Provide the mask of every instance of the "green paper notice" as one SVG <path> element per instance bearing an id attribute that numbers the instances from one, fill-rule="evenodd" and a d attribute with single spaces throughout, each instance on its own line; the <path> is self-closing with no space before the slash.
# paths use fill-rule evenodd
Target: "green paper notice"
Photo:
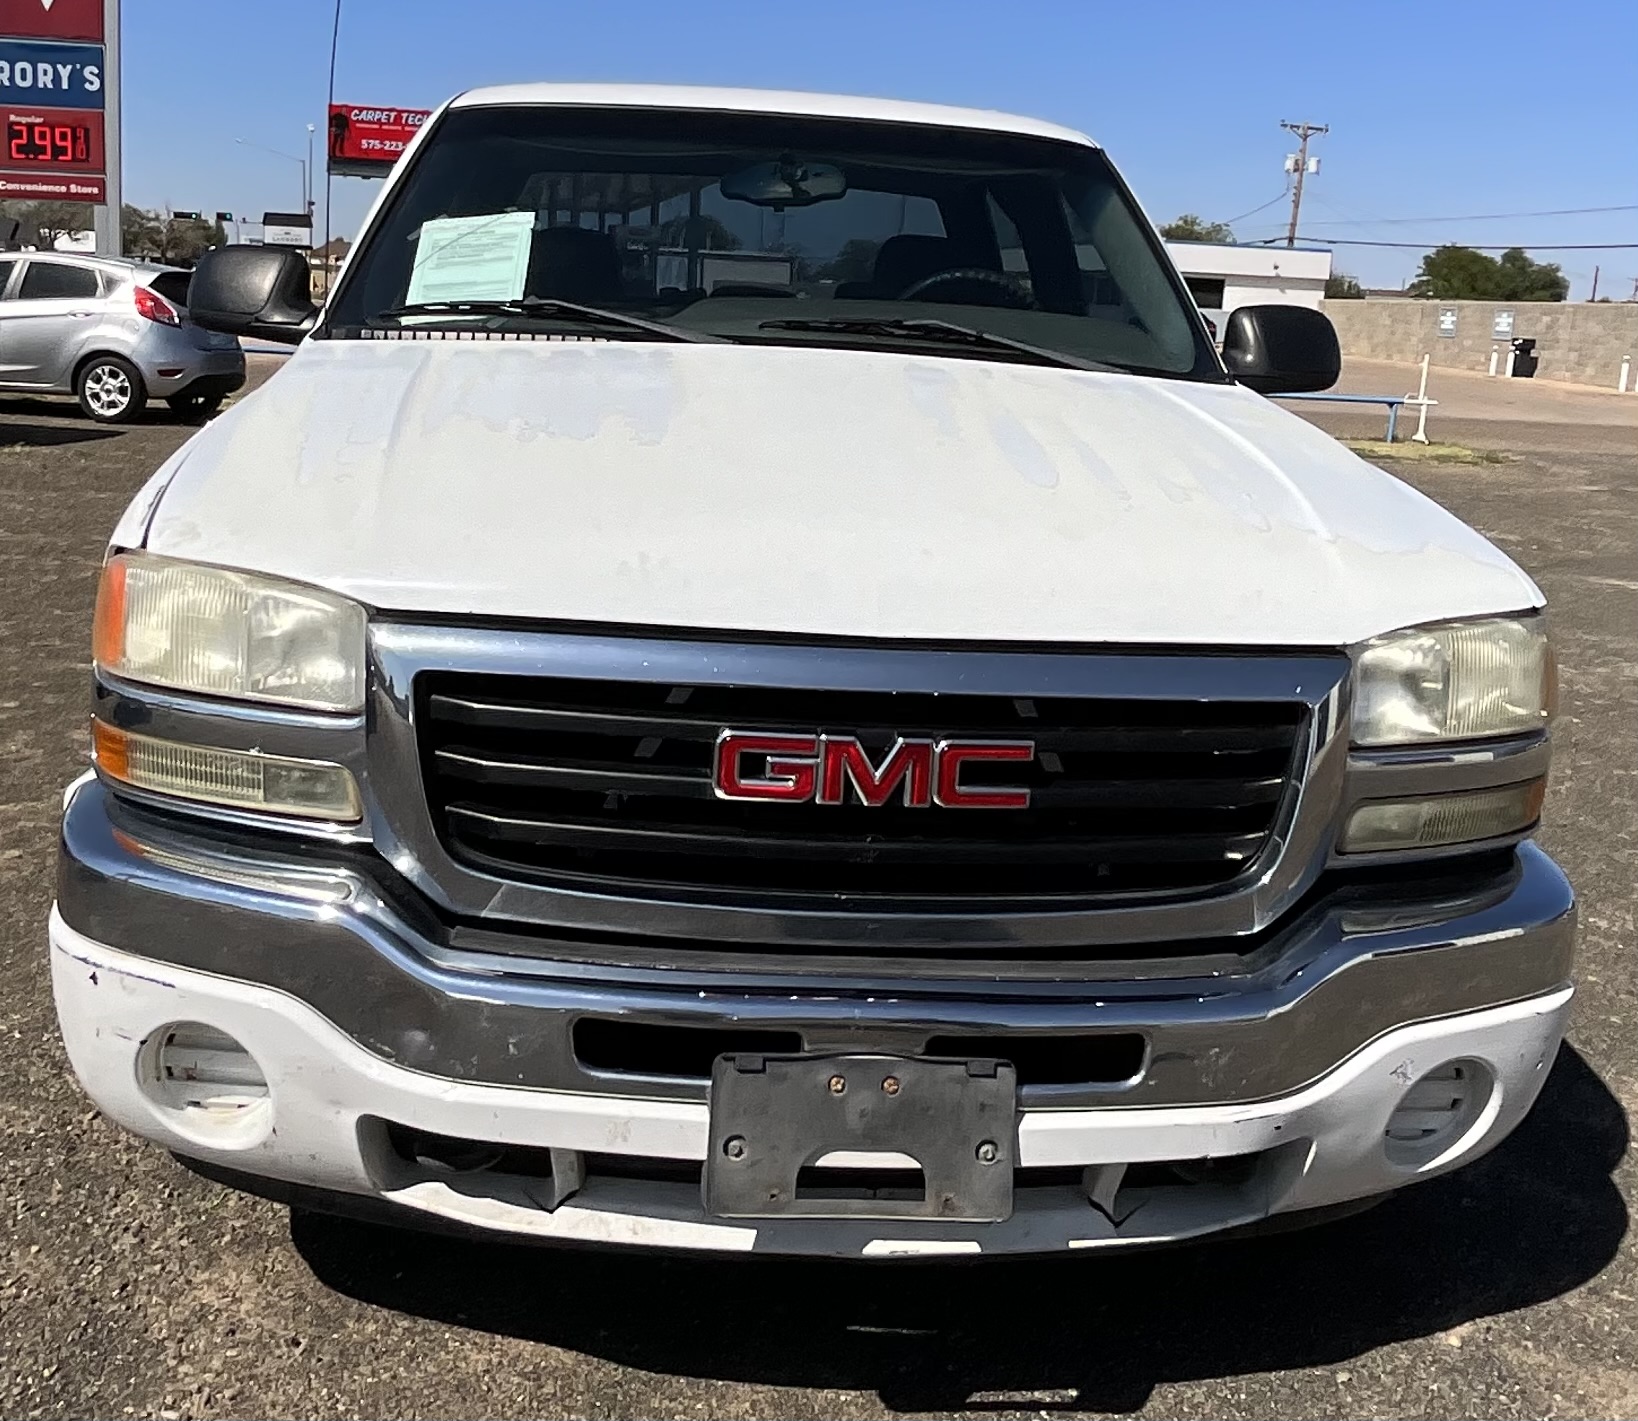
<path id="1" fill-rule="evenodd" d="M 451 301 L 515 300 L 523 296 L 532 242 L 535 214 L 529 210 L 477 216 L 429 219 L 422 224 L 406 299 L 408 303 Z"/>

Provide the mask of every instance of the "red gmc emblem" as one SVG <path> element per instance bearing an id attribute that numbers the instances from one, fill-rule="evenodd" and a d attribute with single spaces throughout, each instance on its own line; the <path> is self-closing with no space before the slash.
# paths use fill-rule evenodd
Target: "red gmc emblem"
<path id="1" fill-rule="evenodd" d="M 1034 761 L 1035 742 L 898 738 L 878 765 L 855 737 L 823 735 L 800 735 L 724 729 L 717 738 L 712 787 L 719 798 L 738 801 L 814 802 L 825 806 L 845 803 L 849 785 L 858 803 L 880 808 L 897 794 L 904 806 L 1022 810 L 1031 804 L 1029 787 L 963 785 L 963 768 L 971 763 Z"/>

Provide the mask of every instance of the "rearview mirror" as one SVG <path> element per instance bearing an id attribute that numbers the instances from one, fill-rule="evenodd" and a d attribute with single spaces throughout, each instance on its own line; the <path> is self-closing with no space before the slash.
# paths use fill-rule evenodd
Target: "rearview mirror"
<path id="1" fill-rule="evenodd" d="M 787 207 L 802 207 L 842 197 L 847 191 L 846 179 L 840 168 L 830 164 L 812 163 L 788 154 L 776 161 L 753 165 L 725 175 L 719 180 L 719 189 L 724 197 L 781 210 Z"/>
<path id="2" fill-rule="evenodd" d="M 1314 309 L 1290 305 L 1268 304 L 1239 307 L 1228 316 L 1222 343 L 1223 360 L 1229 372 L 1243 384 L 1262 394 L 1301 393 L 1327 389 L 1337 381 L 1341 368 L 1340 345 L 1330 319 Z"/>
<path id="3" fill-rule="evenodd" d="M 290 248 L 231 246 L 204 253 L 192 275 L 187 302 L 190 321 L 206 329 L 289 344 L 299 343 L 314 323 L 318 311 L 311 298 L 311 277 L 306 257 Z"/>

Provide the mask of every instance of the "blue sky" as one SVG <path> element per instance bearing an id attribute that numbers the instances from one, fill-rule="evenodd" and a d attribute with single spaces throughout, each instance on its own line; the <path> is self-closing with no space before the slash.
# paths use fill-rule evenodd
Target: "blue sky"
<path id="1" fill-rule="evenodd" d="M 1638 10 L 1631 0 L 1519 0 L 1290 4 L 1105 3 L 1101 0 L 833 0 L 811 7 L 723 0 L 343 0 L 336 99 L 379 106 L 430 107 L 464 87 L 522 80 L 628 80 L 801 88 L 894 96 L 1031 113 L 1087 131 L 1104 144 L 1157 221 L 1187 210 L 1223 220 L 1276 200 L 1234 226 L 1242 240 L 1284 233 L 1283 118 L 1330 124 L 1312 150 L 1324 160 L 1304 199 L 1304 230 L 1312 236 L 1477 243 L 1638 242 L 1638 210 L 1478 221 L 1395 220 L 1638 205 Z M 125 0 L 126 199 L 144 205 L 254 213 L 299 205 L 300 166 L 234 142 L 235 138 L 303 155 L 308 122 L 316 124 L 320 168 L 333 0 L 183 5 Z M 1638 249 L 1537 253 L 1562 264 L 1582 300 L 1599 265 L 1601 296 L 1630 297 L 1638 274 Z M 1418 252 L 1344 246 L 1337 263 L 1371 285 L 1397 285 L 1416 270 Z M 334 179 L 333 230 L 351 236 L 378 184 Z"/>

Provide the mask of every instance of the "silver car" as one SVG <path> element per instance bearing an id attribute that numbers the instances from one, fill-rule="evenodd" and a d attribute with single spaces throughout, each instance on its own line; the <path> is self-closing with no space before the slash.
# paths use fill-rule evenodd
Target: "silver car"
<path id="1" fill-rule="evenodd" d="M 206 331 L 188 321 L 186 299 L 191 272 L 119 259 L 49 253 L 0 253 L 0 391 L 74 395 L 90 419 L 112 424 L 131 420 L 151 398 L 163 399 L 176 414 L 207 416 L 245 382 L 245 358 L 235 338 Z"/>

